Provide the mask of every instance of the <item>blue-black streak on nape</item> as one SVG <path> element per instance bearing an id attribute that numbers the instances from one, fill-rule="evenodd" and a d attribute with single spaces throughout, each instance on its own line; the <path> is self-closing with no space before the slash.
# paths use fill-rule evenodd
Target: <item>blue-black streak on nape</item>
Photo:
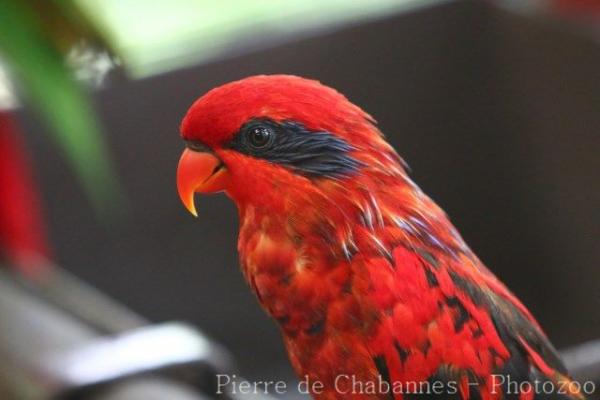
<path id="1" fill-rule="evenodd" d="M 353 175 L 363 164 L 349 154 L 354 148 L 346 141 L 329 132 L 323 131 L 311 131 L 299 122 L 291 121 L 276 122 L 266 118 L 257 118 L 249 121 L 241 127 L 230 143 L 228 147 L 253 157 L 262 159 L 285 166 L 302 175 L 311 178 L 317 178 L 321 177 L 338 179 Z M 271 142 L 263 148 L 253 147 L 248 139 L 251 129 L 264 128 L 271 130 L 273 134 Z"/>

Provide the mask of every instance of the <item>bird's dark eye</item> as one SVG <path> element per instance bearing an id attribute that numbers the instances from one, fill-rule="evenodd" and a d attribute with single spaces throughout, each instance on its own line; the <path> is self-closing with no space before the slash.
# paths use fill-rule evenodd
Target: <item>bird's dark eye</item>
<path id="1" fill-rule="evenodd" d="M 273 131 L 269 127 L 261 126 L 256 126 L 250 128 L 247 134 L 249 144 L 256 149 L 260 149 L 264 148 L 270 144 L 273 138 Z"/>
<path id="2" fill-rule="evenodd" d="M 327 131 L 307 129 L 302 123 L 290 120 L 276 121 L 266 118 L 251 118 L 244 124 L 240 128 L 224 146 L 247 156 L 268 161 L 273 164 L 284 166 L 294 172 L 310 178 L 328 177 L 334 179 L 340 179 L 352 175 L 364 165 L 352 157 L 352 153 L 355 149 L 352 145 L 336 135 Z"/>

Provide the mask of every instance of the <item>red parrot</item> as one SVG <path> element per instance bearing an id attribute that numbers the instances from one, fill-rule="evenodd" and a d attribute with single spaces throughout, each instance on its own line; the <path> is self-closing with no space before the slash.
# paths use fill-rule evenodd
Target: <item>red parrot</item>
<path id="1" fill-rule="evenodd" d="M 309 385 L 316 399 L 357 398 L 411 399 L 416 398 L 497 399 L 576 399 L 583 398 L 542 329 L 521 302 L 487 269 L 465 243 L 444 212 L 408 177 L 403 161 L 376 126 L 373 118 L 338 92 L 313 80 L 287 75 L 251 76 L 213 89 L 194 102 L 181 123 L 181 133 L 186 145 L 178 165 L 177 182 L 180 198 L 189 211 L 195 215 L 194 194 L 224 191 L 237 205 L 240 221 L 238 248 L 242 273 L 264 309 L 279 325 L 291 363 L 300 378 L 320 385 Z M 540 390 L 542 383 L 555 388 L 550 398 Z"/>

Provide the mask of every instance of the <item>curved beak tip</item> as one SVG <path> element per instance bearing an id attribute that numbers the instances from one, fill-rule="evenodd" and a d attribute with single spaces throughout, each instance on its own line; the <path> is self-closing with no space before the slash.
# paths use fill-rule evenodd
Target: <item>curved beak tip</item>
<path id="1" fill-rule="evenodd" d="M 192 193 L 188 201 L 184 203 L 185 208 L 195 217 L 198 217 L 197 211 L 195 205 L 194 198 L 194 194 Z"/>
<path id="2" fill-rule="evenodd" d="M 190 213 L 195 217 L 197 217 L 197 212 L 194 199 L 195 195 L 195 191 L 191 188 L 186 188 L 186 185 L 181 185 L 178 181 L 178 192 L 180 199 L 186 210 Z"/>
<path id="3" fill-rule="evenodd" d="M 177 187 L 179 196 L 186 209 L 195 217 L 198 216 L 194 200 L 195 193 L 199 192 L 206 193 L 213 193 L 219 191 L 224 190 L 228 183 L 228 174 L 226 170 L 222 165 L 221 160 L 211 153 L 205 152 L 197 152 L 189 149 L 185 149 L 180 159 L 177 170 Z"/>

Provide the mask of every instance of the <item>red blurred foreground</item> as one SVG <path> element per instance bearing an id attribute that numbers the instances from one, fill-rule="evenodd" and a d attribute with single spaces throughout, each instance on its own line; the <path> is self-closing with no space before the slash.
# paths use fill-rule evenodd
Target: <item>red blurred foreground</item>
<path id="1" fill-rule="evenodd" d="M 0 111 L 0 257 L 29 275 L 36 273 L 46 263 L 42 261 L 48 258 L 49 252 L 40 205 L 39 195 L 33 179 L 23 141 L 9 112 Z"/>

